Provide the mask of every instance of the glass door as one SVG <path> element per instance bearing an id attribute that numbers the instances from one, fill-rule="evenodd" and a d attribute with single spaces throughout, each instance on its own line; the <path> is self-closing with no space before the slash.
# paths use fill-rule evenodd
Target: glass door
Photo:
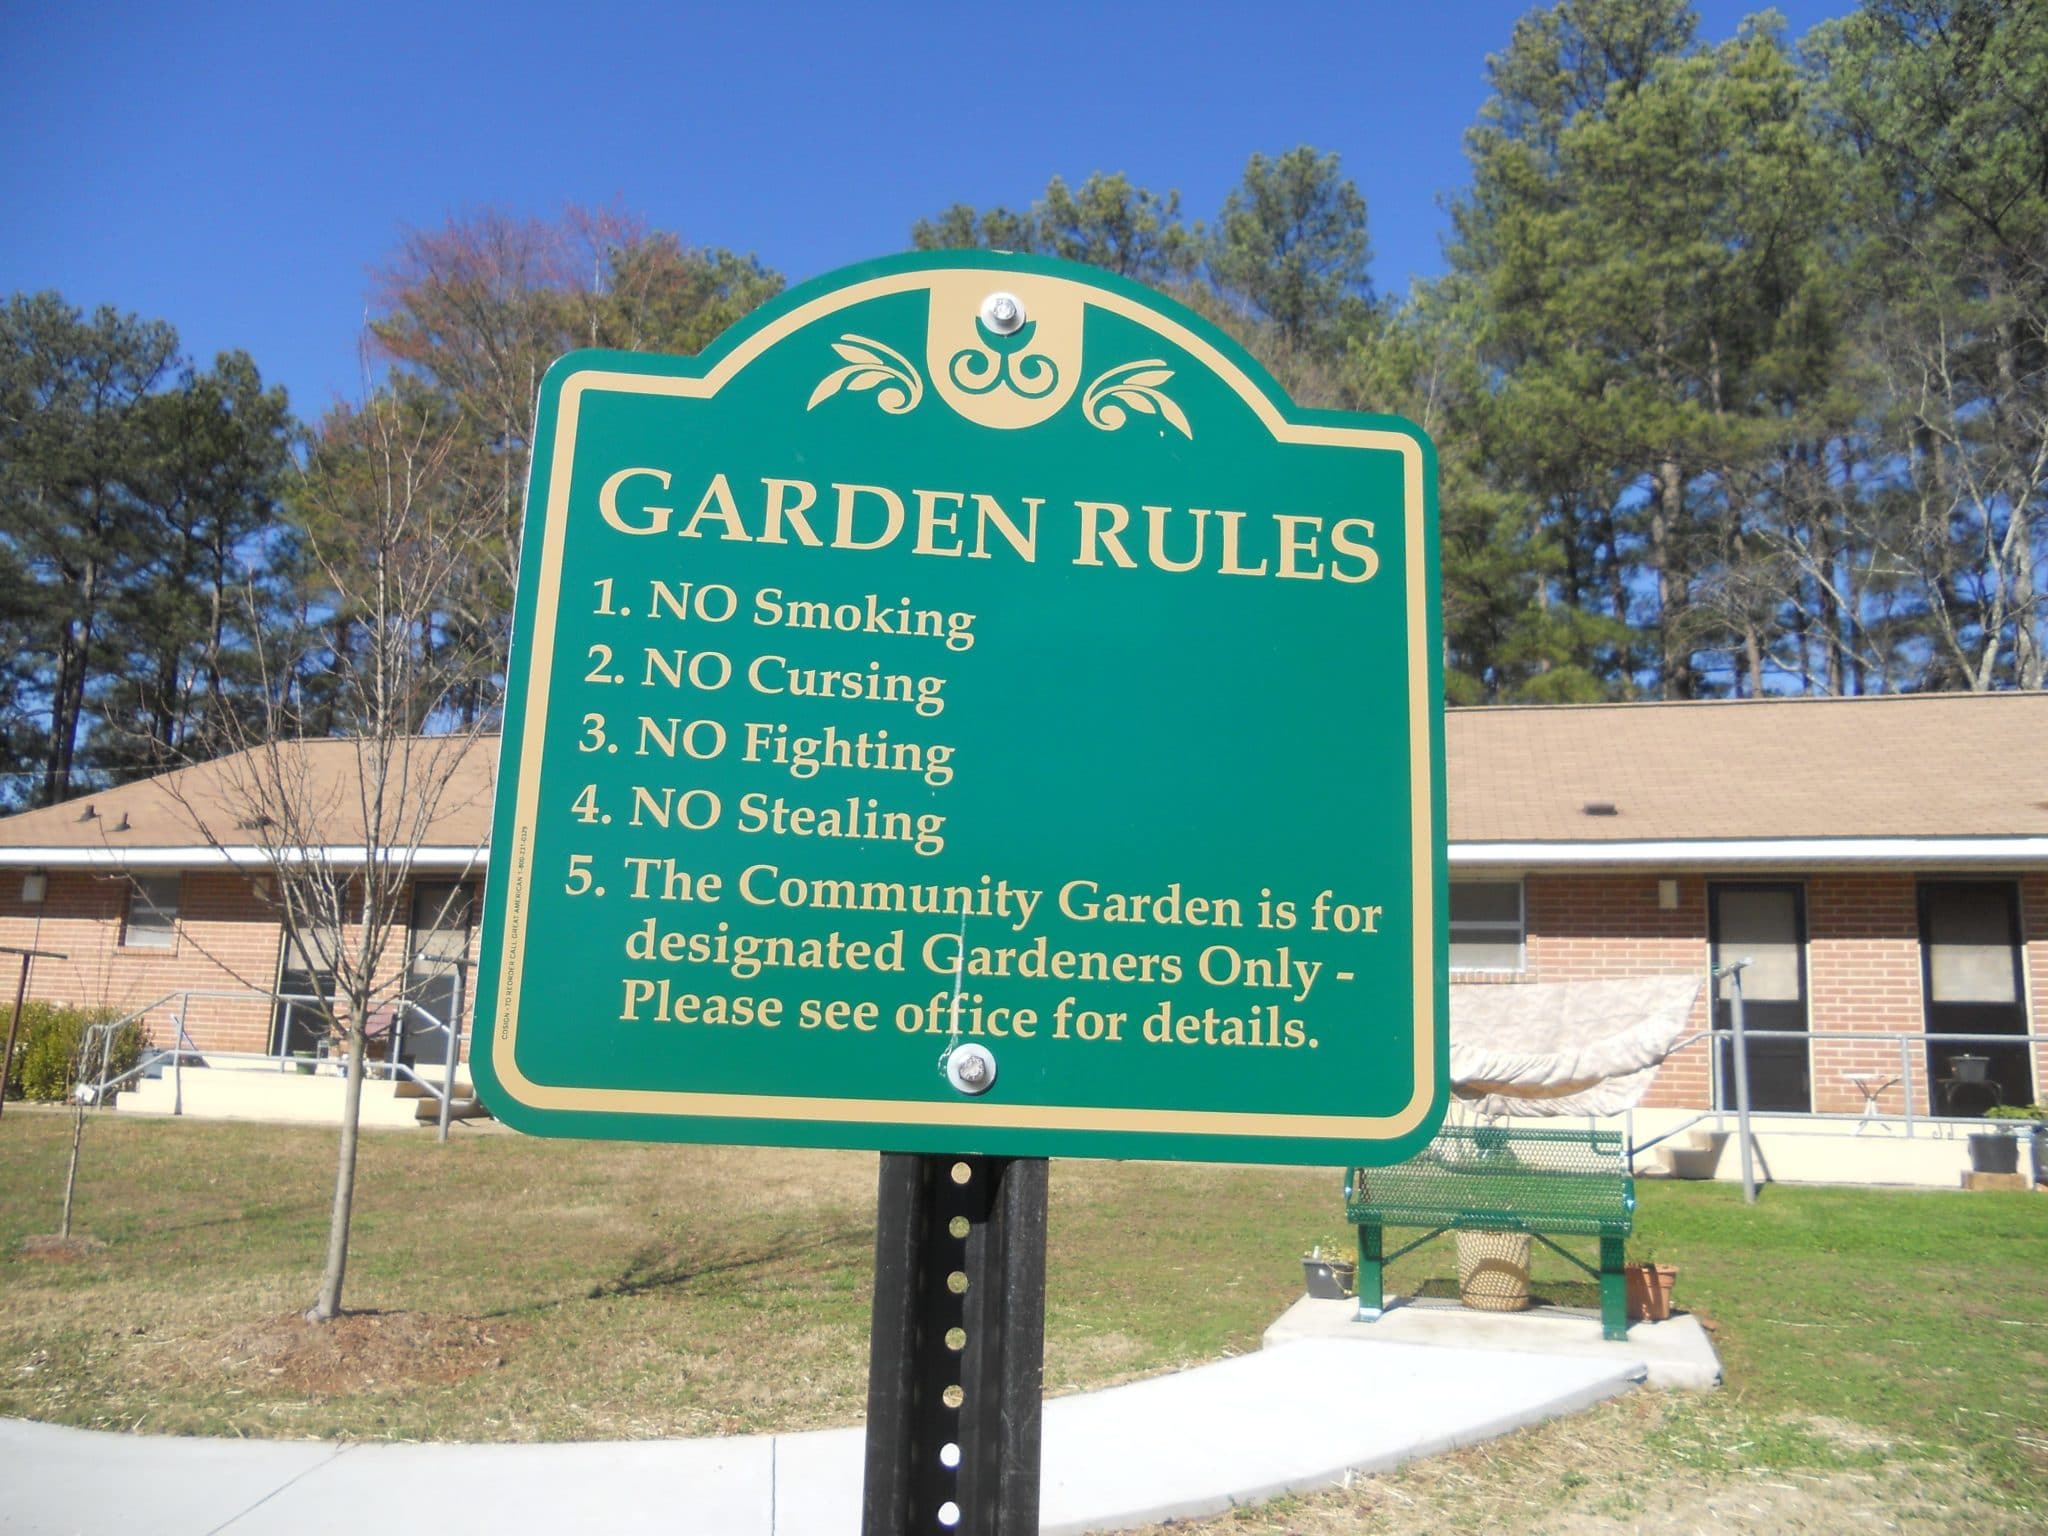
<path id="1" fill-rule="evenodd" d="M 335 994 L 335 972 L 342 937 L 337 929 L 322 925 L 310 927 L 296 940 L 287 929 L 282 938 L 271 1041 L 272 1055 L 317 1055 L 330 1040 L 321 1002 L 331 1004 Z"/>
<path id="2" fill-rule="evenodd" d="M 1939 1039 L 1956 1035 L 2022 1035 L 2026 1033 L 2016 885 L 1999 881 L 1928 881 L 1918 888 L 1929 1080 L 1936 1114 L 1975 1116 L 1998 1104 L 2024 1104 L 2034 1101 L 2028 1053 L 2024 1044 Z"/>
<path id="3" fill-rule="evenodd" d="M 1712 962 L 1716 968 L 1744 960 L 1750 961 L 1742 973 L 1745 1032 L 1808 1029 L 1803 888 L 1795 884 L 1728 884 L 1709 887 Z M 1746 1039 L 1750 1106 L 1755 1111 L 1808 1113 L 1812 1107 L 1809 1041 L 1804 1038 Z M 1723 976 L 1716 983 L 1713 1025 L 1718 1039 L 1717 1108 L 1735 1108 L 1732 1040 L 1724 1036 L 1732 1027 L 1733 978 Z"/>
<path id="4" fill-rule="evenodd" d="M 462 962 L 466 959 L 473 913 L 473 887 L 453 882 L 420 882 L 415 885 L 410 914 L 405 998 L 414 1006 L 403 1009 L 400 1059 L 409 1065 L 421 1062 L 435 1068 L 446 1062 L 450 1029 L 461 1030 L 458 1014 L 463 1002 Z"/>

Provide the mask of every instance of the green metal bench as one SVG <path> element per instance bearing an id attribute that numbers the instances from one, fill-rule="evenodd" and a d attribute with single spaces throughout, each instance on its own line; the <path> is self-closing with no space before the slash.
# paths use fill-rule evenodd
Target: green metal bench
<path id="1" fill-rule="evenodd" d="M 1375 1321 L 1384 1312 L 1383 1266 L 1446 1232 L 1482 1230 L 1526 1233 L 1599 1281 L 1604 1337 L 1625 1340 L 1627 1329 L 1623 1265 L 1636 1199 L 1620 1132 L 1565 1129 L 1525 1129 L 1489 1124 L 1443 1128 L 1423 1153 L 1399 1165 L 1350 1171 L 1345 1186 L 1347 1220 L 1359 1230 L 1358 1298 L 1360 1320 Z M 1553 1241 L 1561 1235 L 1598 1238 L 1600 1263 L 1597 1269 Z M 1433 1229 L 1390 1254 L 1383 1250 L 1386 1227 Z"/>

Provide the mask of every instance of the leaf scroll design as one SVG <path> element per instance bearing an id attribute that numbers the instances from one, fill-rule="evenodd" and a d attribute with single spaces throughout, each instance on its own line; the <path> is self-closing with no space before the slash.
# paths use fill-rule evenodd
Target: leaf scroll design
<path id="1" fill-rule="evenodd" d="M 1187 439 L 1192 440 L 1192 430 L 1183 409 L 1161 390 L 1174 376 L 1163 359 L 1146 359 L 1113 367 L 1095 380 L 1084 393 L 1082 405 L 1085 418 L 1100 430 L 1113 431 L 1125 425 L 1130 412 L 1159 416 Z"/>
<path id="2" fill-rule="evenodd" d="M 904 414 L 916 408 L 924 394 L 924 383 L 915 366 L 894 349 L 879 341 L 849 333 L 831 345 L 844 364 L 820 380 L 806 407 L 808 411 L 843 390 L 853 392 L 876 390 L 875 401 L 886 414 Z"/>

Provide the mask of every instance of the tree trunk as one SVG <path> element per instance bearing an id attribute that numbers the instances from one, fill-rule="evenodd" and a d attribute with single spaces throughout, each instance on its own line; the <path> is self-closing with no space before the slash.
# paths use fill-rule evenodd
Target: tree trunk
<path id="1" fill-rule="evenodd" d="M 1659 469 L 1659 484 L 1650 521 L 1651 547 L 1656 566 L 1655 585 L 1658 602 L 1658 629 L 1661 658 L 1660 692 L 1665 699 L 1691 699 L 1695 690 L 1690 654 L 1679 633 L 1683 621 L 1685 584 L 1682 572 L 1674 571 L 1673 541 L 1685 515 L 1681 467 L 1675 459 L 1666 459 Z"/>
<path id="2" fill-rule="evenodd" d="M 1604 567 L 1610 616 L 1625 628 L 1629 622 L 1627 579 L 1621 556 L 1619 533 L 1615 523 L 1614 509 L 1610 503 L 1601 507 L 1598 516 L 1597 538 L 1606 551 Z M 1619 660 L 1618 670 L 1628 695 L 1635 694 L 1633 644 L 1628 642 Z"/>
<path id="3" fill-rule="evenodd" d="M 1800 677 L 1800 691 L 1802 695 L 1811 695 L 1814 690 L 1814 680 L 1810 615 L 1811 609 L 1806 593 L 1807 583 L 1801 582 L 1796 589 L 1797 594 L 1793 619 L 1794 641 L 1799 659 Z"/>
<path id="4" fill-rule="evenodd" d="M 210 594 L 210 615 L 205 670 L 207 711 L 216 712 L 223 707 L 221 661 L 224 632 L 224 562 L 217 562 Z"/>
<path id="5" fill-rule="evenodd" d="M 160 653 L 156 682 L 156 696 L 152 708 L 152 736 L 149 766 L 151 772 L 162 772 L 174 765 L 180 736 L 179 725 L 182 715 L 179 680 L 179 654 L 176 646 L 168 646 Z"/>
<path id="6" fill-rule="evenodd" d="M 2035 590 L 2032 529 L 2028 528 L 2015 542 L 2015 572 L 2014 589 L 2018 599 L 2014 643 L 2014 671 L 2016 684 L 2022 689 L 2039 690 L 2048 682 L 2048 656 L 2044 656 L 2042 645 L 2043 610 L 2030 602 Z M 2014 509 L 2012 517 L 2028 518 L 2027 508 Z"/>
<path id="7" fill-rule="evenodd" d="M 46 745 L 42 799 L 44 804 L 55 804 L 68 796 L 69 755 L 62 745 L 69 737 L 66 725 L 66 702 L 70 697 L 73 672 L 81 665 L 77 658 L 76 623 L 68 620 L 61 627 L 51 699 L 51 719 L 49 739 Z"/>
<path id="8" fill-rule="evenodd" d="M 1581 568 L 1583 554 L 1580 537 L 1571 526 L 1572 518 L 1560 517 L 1557 521 L 1565 533 L 1557 540 L 1563 556 L 1563 567 L 1560 573 L 1561 593 L 1564 607 L 1579 612 L 1584 606 L 1586 582 Z M 1539 590 L 1544 596 L 1548 607 L 1548 582 L 1539 582 Z"/>
<path id="9" fill-rule="evenodd" d="M 1821 575 L 1817 591 L 1818 608 L 1817 625 L 1824 653 L 1826 694 L 1840 697 L 1847 691 L 1842 654 L 1848 639 L 1837 593 L 1838 585 L 1833 538 L 1824 510 L 1812 520 L 1810 557 L 1815 568 Z"/>
<path id="10" fill-rule="evenodd" d="M 362 1007 L 352 1005 L 348 1037 L 350 1047 L 342 1124 L 339 1139 L 336 1178 L 326 1259 L 318 1299 L 306 1315 L 308 1321 L 326 1322 L 341 1314 L 359 1140 L 359 1115 L 367 1049 L 366 1016 Z"/>
<path id="11" fill-rule="evenodd" d="M 80 618 L 64 623 L 59 649 L 58 669 L 51 700 L 51 737 L 45 775 L 45 803 L 55 803 L 70 796 L 72 768 L 87 679 L 90 671 L 94 609 L 98 593 L 98 562 L 88 560 L 80 578 L 78 592 Z"/>
<path id="12" fill-rule="evenodd" d="M 1841 664 L 1840 680 L 1843 692 L 1860 697 L 1868 692 L 1868 684 L 1864 657 L 1869 637 L 1861 623 L 1858 577 L 1859 544 L 1853 528 L 1845 526 L 1839 548 L 1841 605 L 1837 627 L 1830 630 L 1831 639 L 1839 632 L 1840 650 L 1846 654 L 1846 662 Z"/>
<path id="13" fill-rule="evenodd" d="M 85 1113 L 83 1100 L 74 1102 L 74 1123 L 62 1210 L 60 1236 L 68 1240 L 72 1233 L 74 1203 Z"/>

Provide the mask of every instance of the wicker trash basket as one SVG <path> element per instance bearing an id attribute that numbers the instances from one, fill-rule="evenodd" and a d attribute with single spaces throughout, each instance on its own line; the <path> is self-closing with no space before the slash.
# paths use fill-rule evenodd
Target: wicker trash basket
<path id="1" fill-rule="evenodd" d="M 1532 1243 L 1528 1233 L 1477 1230 L 1456 1232 L 1459 1293 L 1464 1306 L 1488 1311 L 1519 1311 L 1530 1305 L 1530 1270 Z"/>

